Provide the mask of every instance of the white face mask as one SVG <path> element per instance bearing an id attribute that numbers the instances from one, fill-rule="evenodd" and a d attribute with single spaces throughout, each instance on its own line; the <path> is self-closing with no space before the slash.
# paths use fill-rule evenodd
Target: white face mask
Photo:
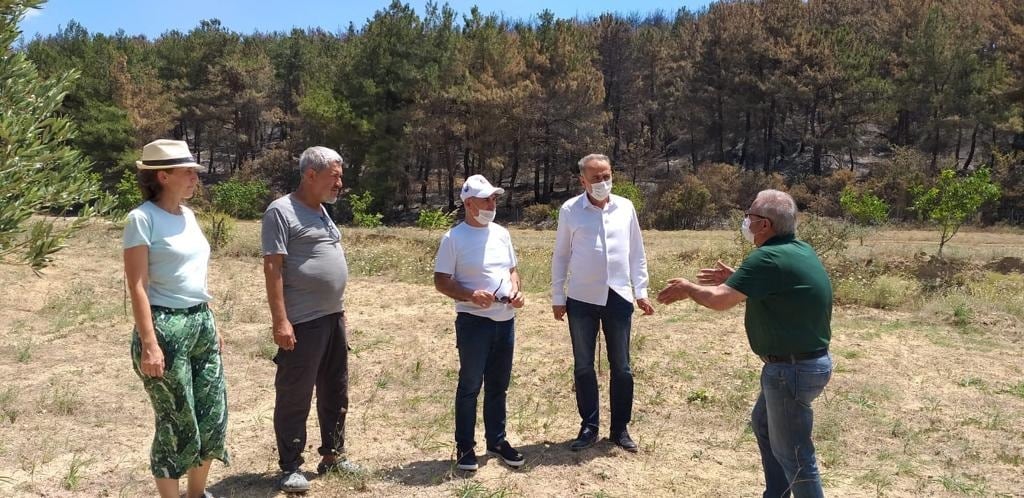
<path id="1" fill-rule="evenodd" d="M 754 244 L 754 235 L 750 228 L 750 221 L 749 217 L 744 217 L 741 228 L 741 231 L 745 239 L 752 244 Z"/>
<path id="2" fill-rule="evenodd" d="M 591 184 L 591 196 L 598 201 L 602 201 L 608 198 L 612 190 L 612 182 L 610 179 L 606 181 Z"/>
<path id="3" fill-rule="evenodd" d="M 496 210 L 479 210 L 477 214 L 474 219 L 480 224 L 487 225 L 495 219 L 496 214 Z"/>

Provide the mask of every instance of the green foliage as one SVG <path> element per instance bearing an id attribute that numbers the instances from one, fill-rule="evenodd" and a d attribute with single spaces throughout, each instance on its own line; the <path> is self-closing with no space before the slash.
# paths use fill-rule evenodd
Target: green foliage
<path id="1" fill-rule="evenodd" d="M 702 388 L 700 389 L 694 390 L 687 394 L 686 399 L 688 403 L 696 403 L 705 404 L 709 403 L 712 399 L 711 395 L 707 389 Z"/>
<path id="2" fill-rule="evenodd" d="M 369 192 L 365 192 L 361 195 L 357 194 L 350 194 L 348 198 L 352 211 L 355 225 L 359 227 L 368 228 L 375 228 L 383 225 L 382 221 L 383 215 L 379 213 L 371 213 L 370 208 L 373 202 L 373 195 Z"/>
<path id="3" fill-rule="evenodd" d="M 922 185 L 914 187 L 911 191 L 914 198 L 913 209 L 923 218 L 938 226 L 941 232 L 938 253 L 941 258 L 944 245 L 954 237 L 960 228 L 971 216 L 975 215 L 984 204 L 997 200 L 1000 195 L 999 187 L 990 180 L 990 173 L 988 169 L 980 169 L 965 177 L 958 177 L 953 169 L 944 169 L 933 187 L 928 188 Z"/>
<path id="4" fill-rule="evenodd" d="M 974 316 L 973 310 L 971 308 L 966 302 L 960 302 L 955 305 L 952 311 L 952 320 L 953 324 L 959 327 L 965 327 L 970 324 Z"/>
<path id="5" fill-rule="evenodd" d="M 230 215 L 223 212 L 214 210 L 202 212 L 199 217 L 199 222 L 204 233 L 213 252 L 218 252 L 228 244 L 234 237 L 236 230 L 236 222 Z"/>
<path id="6" fill-rule="evenodd" d="M 113 201 L 114 205 L 110 212 L 111 216 L 119 218 L 142 203 L 142 195 L 138 186 L 137 173 L 130 169 L 126 169 L 114 189 Z"/>
<path id="7" fill-rule="evenodd" d="M 42 78 L 23 52 L 12 50 L 11 46 L 18 34 L 16 26 L 27 8 L 38 6 L 41 2 L 33 0 L 14 3 L 8 2 L 0 4 L 0 134 L 0 226 L 0 259 L 17 254 L 37 272 L 52 262 L 54 253 L 61 249 L 66 238 L 82 227 L 88 219 L 106 206 L 98 176 L 89 173 L 88 162 L 67 144 L 75 135 L 75 127 L 68 118 L 60 115 L 59 110 L 68 89 L 76 77 L 76 73 L 69 71 L 50 78 Z M 44 213 L 74 213 L 79 216 L 69 223 L 58 225 L 50 217 L 31 222 L 33 214 Z"/>
<path id="8" fill-rule="evenodd" d="M 430 230 L 445 229 L 449 228 L 452 224 L 454 220 L 454 212 L 446 213 L 441 209 L 422 209 L 419 214 L 416 224 L 417 227 Z"/>
<path id="9" fill-rule="evenodd" d="M 266 184 L 260 180 L 244 181 L 232 179 L 216 185 L 211 188 L 212 204 L 215 209 L 239 219 L 257 219 L 262 215 L 267 203 L 270 192 Z"/>
<path id="10" fill-rule="evenodd" d="M 843 211 L 846 215 L 854 220 L 859 226 L 857 233 L 861 245 L 863 245 L 864 236 L 869 227 L 883 224 L 888 216 L 889 207 L 887 203 L 870 192 L 858 192 L 852 188 L 848 187 L 843 190 L 839 201 Z"/>
<path id="11" fill-rule="evenodd" d="M 645 206 L 645 201 L 642 192 L 639 187 L 632 183 L 624 180 L 620 180 L 616 179 L 613 183 L 612 193 L 628 199 L 632 202 L 637 213 L 642 213 Z"/>
<path id="12" fill-rule="evenodd" d="M 889 208 L 886 202 L 870 192 L 858 192 L 849 187 L 844 189 L 840 198 L 840 204 L 844 212 L 860 225 L 877 225 L 883 223 L 887 218 Z"/>

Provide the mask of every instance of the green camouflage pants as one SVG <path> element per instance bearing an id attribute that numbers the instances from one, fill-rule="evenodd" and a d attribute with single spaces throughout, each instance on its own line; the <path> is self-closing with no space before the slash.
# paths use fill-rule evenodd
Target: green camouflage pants
<path id="1" fill-rule="evenodd" d="M 204 460 L 217 459 L 229 465 L 229 456 L 225 446 L 227 422 L 227 404 L 223 368 L 213 315 L 205 304 L 186 309 L 175 309 L 151 306 L 158 343 L 164 355 L 165 370 L 163 379 L 144 376 L 140 370 L 141 344 L 136 330 L 133 334 L 131 350 L 135 372 L 140 376 L 153 405 L 155 416 L 155 433 L 151 450 L 151 470 L 156 478 L 180 478 L 190 469 L 201 465 Z"/>

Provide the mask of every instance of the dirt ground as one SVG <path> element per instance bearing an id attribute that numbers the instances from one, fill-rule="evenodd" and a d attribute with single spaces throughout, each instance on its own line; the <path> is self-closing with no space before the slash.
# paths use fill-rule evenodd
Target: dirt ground
<path id="1" fill-rule="evenodd" d="M 428 285 L 375 276 L 356 276 L 348 282 L 347 305 L 352 346 L 348 456 L 367 472 L 314 479 L 310 496 L 760 496 L 762 479 L 757 448 L 746 422 L 756 394 L 760 361 L 748 351 L 742 324 L 742 308 L 717 314 L 687 303 L 658 307 L 656 316 L 635 318 L 632 347 L 636 387 L 632 434 L 641 446 L 638 455 L 624 452 L 605 441 L 577 454 L 566 448 L 579 426 L 572 389 L 572 359 L 566 324 L 552 320 L 546 292 L 531 292 L 517 322 L 516 355 L 508 401 L 508 437 L 526 455 L 526 466 L 515 471 L 486 456 L 474 476 L 452 471 L 453 396 L 457 374 L 453 304 Z M 923 311 L 838 307 L 833 319 L 834 378 L 816 405 L 816 444 L 828 496 L 1024 496 L 1024 367 L 1021 319 L 1010 315 L 975 317 L 974 326 L 963 327 Z M 119 230 L 98 224 L 73 239 L 42 279 L 22 266 L 0 266 L 0 496 L 147 496 L 155 494 L 147 465 L 153 413 L 128 355 L 131 325 L 122 285 Z M 226 344 L 225 361 L 229 390 L 231 467 L 215 463 L 208 486 L 216 496 L 274 496 L 277 457 L 272 428 L 274 363 L 260 260 L 252 255 L 215 258 L 209 274 L 213 305 Z M 978 242 L 987 256 L 1020 257 L 1024 236 L 1004 233 L 995 244 L 981 234 Z M 646 233 L 651 253 L 678 251 L 679 233 Z M 553 232 L 514 231 L 512 238 L 532 247 L 551 243 Z M 308 472 L 316 463 L 317 432 L 314 408 L 309 424 Z M 931 244 L 924 236 L 878 243 L 875 247 Z M 602 366 L 602 422 L 607 423 L 607 363 Z M 968 233 L 957 250 L 971 252 Z M 350 248 L 350 263 L 361 251 Z"/>

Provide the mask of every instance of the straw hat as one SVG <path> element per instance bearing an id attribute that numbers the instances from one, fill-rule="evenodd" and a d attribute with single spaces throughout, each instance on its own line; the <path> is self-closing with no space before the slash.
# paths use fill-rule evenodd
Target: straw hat
<path id="1" fill-rule="evenodd" d="M 141 160 L 135 162 L 138 169 L 162 169 L 182 167 L 189 167 L 206 172 L 206 168 L 196 163 L 188 148 L 186 141 L 160 139 L 149 143 L 144 146 Z"/>

